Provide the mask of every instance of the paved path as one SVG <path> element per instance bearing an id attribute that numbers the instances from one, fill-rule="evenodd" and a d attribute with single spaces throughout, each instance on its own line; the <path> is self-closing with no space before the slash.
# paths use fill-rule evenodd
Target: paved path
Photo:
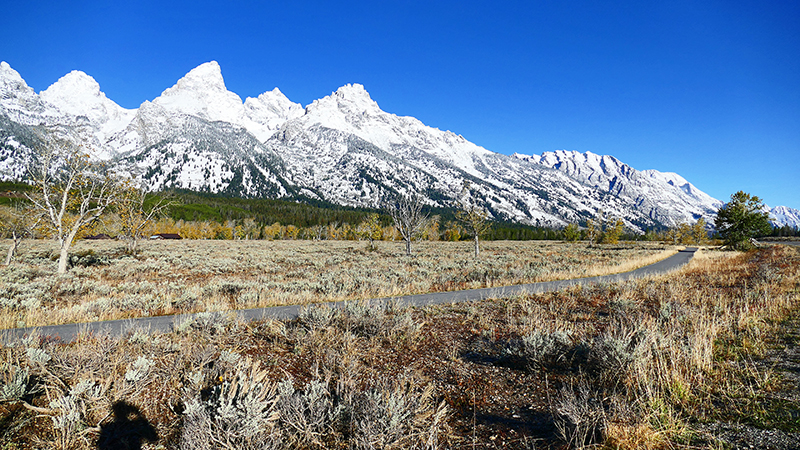
<path id="1" fill-rule="evenodd" d="M 690 261 L 697 248 L 688 248 L 656 263 L 629 272 L 602 276 L 500 287 L 414 295 L 367 300 L 372 304 L 382 305 L 401 304 L 415 307 L 473 301 L 495 298 L 504 298 L 524 294 L 551 292 L 577 285 L 600 284 L 612 283 L 666 273 L 681 267 Z M 0 341 L 7 343 L 18 341 L 36 330 L 40 336 L 48 336 L 68 342 L 73 341 L 80 333 L 107 334 L 113 336 L 120 336 L 134 329 L 168 332 L 173 330 L 180 324 L 192 318 L 195 314 L 176 315 L 50 326 L 4 330 L 0 330 Z M 248 321 L 264 319 L 291 320 L 299 315 L 302 305 L 290 305 L 234 311 L 238 316 Z M 343 307 L 346 302 L 324 303 L 331 307 Z M 229 314 L 229 311 L 211 313 L 215 315 Z"/>

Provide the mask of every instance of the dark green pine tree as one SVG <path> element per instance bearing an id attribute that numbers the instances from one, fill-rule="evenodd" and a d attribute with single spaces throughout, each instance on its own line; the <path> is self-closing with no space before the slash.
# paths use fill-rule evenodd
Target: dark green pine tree
<path id="1" fill-rule="evenodd" d="M 752 248 L 751 239 L 758 236 L 768 235 L 773 229 L 769 220 L 769 213 L 765 211 L 765 206 L 760 198 L 741 191 L 731 195 L 731 200 L 719 209 L 715 221 L 715 227 L 727 246 L 737 250 L 748 250 Z"/>

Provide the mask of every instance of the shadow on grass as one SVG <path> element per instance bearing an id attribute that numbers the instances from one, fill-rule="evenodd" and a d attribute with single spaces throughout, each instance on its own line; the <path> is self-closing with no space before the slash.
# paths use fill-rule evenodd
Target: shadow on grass
<path id="1" fill-rule="evenodd" d="M 149 423 L 136 406 L 130 404 L 124 401 L 118 401 L 112 405 L 114 420 L 106 425 L 101 426 L 101 432 L 98 441 L 98 450 L 142 450 L 142 441 L 155 442 L 159 439 L 155 428 Z"/>

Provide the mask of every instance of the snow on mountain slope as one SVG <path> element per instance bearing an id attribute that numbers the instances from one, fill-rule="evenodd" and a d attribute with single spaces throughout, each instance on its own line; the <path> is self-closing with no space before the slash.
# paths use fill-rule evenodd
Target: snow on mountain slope
<path id="1" fill-rule="evenodd" d="M 353 134 L 383 149 L 394 147 L 411 147 L 420 149 L 473 175 L 478 175 L 474 168 L 474 159 L 493 153 L 449 131 L 442 131 L 425 125 L 414 117 L 403 117 L 384 112 L 360 84 L 347 84 L 332 94 L 314 102 L 306 107 L 306 114 L 297 121 L 307 128 L 316 125 Z"/>
<path id="2" fill-rule="evenodd" d="M 677 174 L 660 172 L 653 170 L 638 171 L 613 157 L 597 155 L 590 152 L 583 153 L 560 150 L 553 152 L 546 152 L 541 155 L 526 156 L 517 154 L 517 158 L 526 160 L 559 170 L 578 180 L 619 197 L 627 199 L 639 209 L 656 222 L 668 226 L 673 226 L 683 222 L 693 223 L 702 216 L 709 224 L 722 203 L 699 190 Z"/>
<path id="3" fill-rule="evenodd" d="M 787 225 L 791 228 L 800 229 L 800 210 L 790 208 L 783 206 L 778 206 L 770 209 L 770 214 L 773 224 L 780 227 L 781 226 Z"/>
<path id="4" fill-rule="evenodd" d="M 396 192 L 423 195 L 432 206 L 458 207 L 464 183 L 468 179 L 479 203 L 488 209 L 492 217 L 546 226 L 560 226 L 592 217 L 601 206 L 625 219 L 631 228 L 640 230 L 655 223 L 629 207 L 593 188 L 585 185 L 556 170 L 486 150 L 452 133 L 426 126 L 414 118 L 401 117 L 382 111 L 360 85 L 348 85 L 308 106 L 303 116 L 290 120 L 266 144 L 283 158 L 293 175 L 294 182 L 323 199 L 354 206 L 379 206 L 381 199 Z"/>
<path id="5" fill-rule="evenodd" d="M 56 107 L 66 115 L 74 117 L 78 120 L 85 119 L 87 125 L 96 128 L 96 136 L 100 142 L 105 142 L 109 136 L 125 128 L 134 116 L 135 111 L 125 109 L 108 99 L 104 93 L 100 91 L 100 86 L 93 78 L 80 71 L 73 71 L 63 77 L 39 94 L 40 99 Z"/>
<path id="6" fill-rule="evenodd" d="M 7 63 L 3 62 L 0 65 L 0 113 L 19 124 L 34 127 L 45 127 L 56 137 L 85 145 L 92 150 L 94 157 L 106 160 L 113 158 L 113 149 L 106 145 L 110 136 L 125 127 L 134 116 L 135 111 L 124 109 L 106 97 L 95 80 L 81 71 L 73 71 L 65 76 L 37 95 Z M 19 153 L 27 150 L 24 146 L 18 149 Z"/>
<path id="7" fill-rule="evenodd" d="M 291 102 L 276 86 L 272 91 L 268 91 L 260 95 L 256 98 L 248 97 L 244 103 L 244 120 L 242 125 L 256 137 L 260 141 L 264 142 L 280 128 L 287 120 L 302 116 L 304 113 L 304 109 L 300 104 Z"/>
<path id="8" fill-rule="evenodd" d="M 244 103 L 237 94 L 227 90 L 221 73 L 221 69 L 216 60 L 203 64 L 192 70 L 173 86 L 167 89 L 151 103 L 162 107 L 169 113 L 191 115 L 210 121 L 224 121 L 240 126 L 248 130 L 261 141 L 268 139 L 285 121 L 303 114 L 301 105 L 291 102 L 276 88 L 272 91 L 266 92 L 255 98 L 247 98 Z"/>
<path id="9" fill-rule="evenodd" d="M 493 217 L 544 226 L 560 226 L 594 217 L 601 211 L 623 219 L 632 231 L 710 217 L 722 203 L 704 194 L 677 174 L 636 170 L 610 156 L 561 151 L 544 153 L 540 156 L 501 155 L 482 148 L 453 133 L 426 126 L 417 119 L 384 112 L 360 84 L 347 85 L 303 108 L 285 97 L 277 88 L 245 101 L 226 88 L 219 65 L 213 61 L 193 69 L 155 99 L 143 102 L 137 110 L 125 110 L 106 97 L 94 79 L 79 71 L 70 72 L 38 96 L 8 64 L 0 62 L 0 179 L 19 179 L 44 131 L 88 145 L 100 157 L 159 189 L 174 187 L 248 197 L 316 198 L 352 206 L 379 206 L 387 196 L 412 193 L 422 195 L 431 206 L 456 207 L 462 202 L 464 182 L 470 182 L 472 200 L 485 207 Z M 781 220 L 790 220 L 791 214 L 779 211 Z"/>
<path id="10" fill-rule="evenodd" d="M 43 102 L 32 88 L 28 86 L 19 74 L 4 61 L 0 65 L 0 113 L 7 116 L 11 120 L 24 125 L 55 125 L 61 117 L 61 112 Z"/>
<path id="11" fill-rule="evenodd" d="M 131 123 L 108 142 L 115 149 L 116 161 L 132 176 L 143 179 L 151 189 L 178 188 L 248 197 L 284 197 L 292 188 L 286 181 L 285 167 L 282 159 L 242 127 L 225 121 L 211 121 L 198 116 L 168 110 L 156 103 L 145 102 L 140 107 Z"/>
<path id="12" fill-rule="evenodd" d="M 715 199 L 697 188 L 680 175 L 673 172 L 660 172 L 656 170 L 651 169 L 641 171 L 641 173 L 661 182 L 678 188 L 690 197 L 703 204 L 711 206 L 715 210 L 722 206 L 722 202 Z"/>
<path id="13" fill-rule="evenodd" d="M 173 86 L 163 91 L 161 95 L 151 102 L 170 112 L 196 116 L 209 121 L 224 121 L 240 125 L 244 118 L 244 109 L 242 101 L 238 95 L 226 89 L 219 64 L 213 61 L 201 65 L 192 70 L 183 77 Z"/>

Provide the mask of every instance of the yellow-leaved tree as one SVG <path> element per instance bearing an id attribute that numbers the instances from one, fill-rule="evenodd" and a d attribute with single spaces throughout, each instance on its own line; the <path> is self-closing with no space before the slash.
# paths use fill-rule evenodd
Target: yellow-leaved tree
<path id="1" fill-rule="evenodd" d="M 90 157 L 80 146 L 76 146 L 69 142 L 43 137 L 40 144 L 35 148 L 35 163 L 31 163 L 28 168 L 28 173 L 36 188 L 34 192 L 26 195 L 33 205 L 36 212 L 36 220 L 40 221 L 49 235 L 55 238 L 59 246 L 59 254 L 57 272 L 62 275 L 67 270 L 69 250 L 79 232 L 94 222 L 118 200 L 123 190 L 119 177 L 106 168 L 104 164 L 92 161 Z"/>
<path id="2" fill-rule="evenodd" d="M 357 233 L 360 238 L 369 240 L 371 250 L 375 250 L 375 241 L 381 239 L 383 235 L 383 228 L 380 222 L 380 216 L 376 213 L 371 213 L 357 226 Z"/>

